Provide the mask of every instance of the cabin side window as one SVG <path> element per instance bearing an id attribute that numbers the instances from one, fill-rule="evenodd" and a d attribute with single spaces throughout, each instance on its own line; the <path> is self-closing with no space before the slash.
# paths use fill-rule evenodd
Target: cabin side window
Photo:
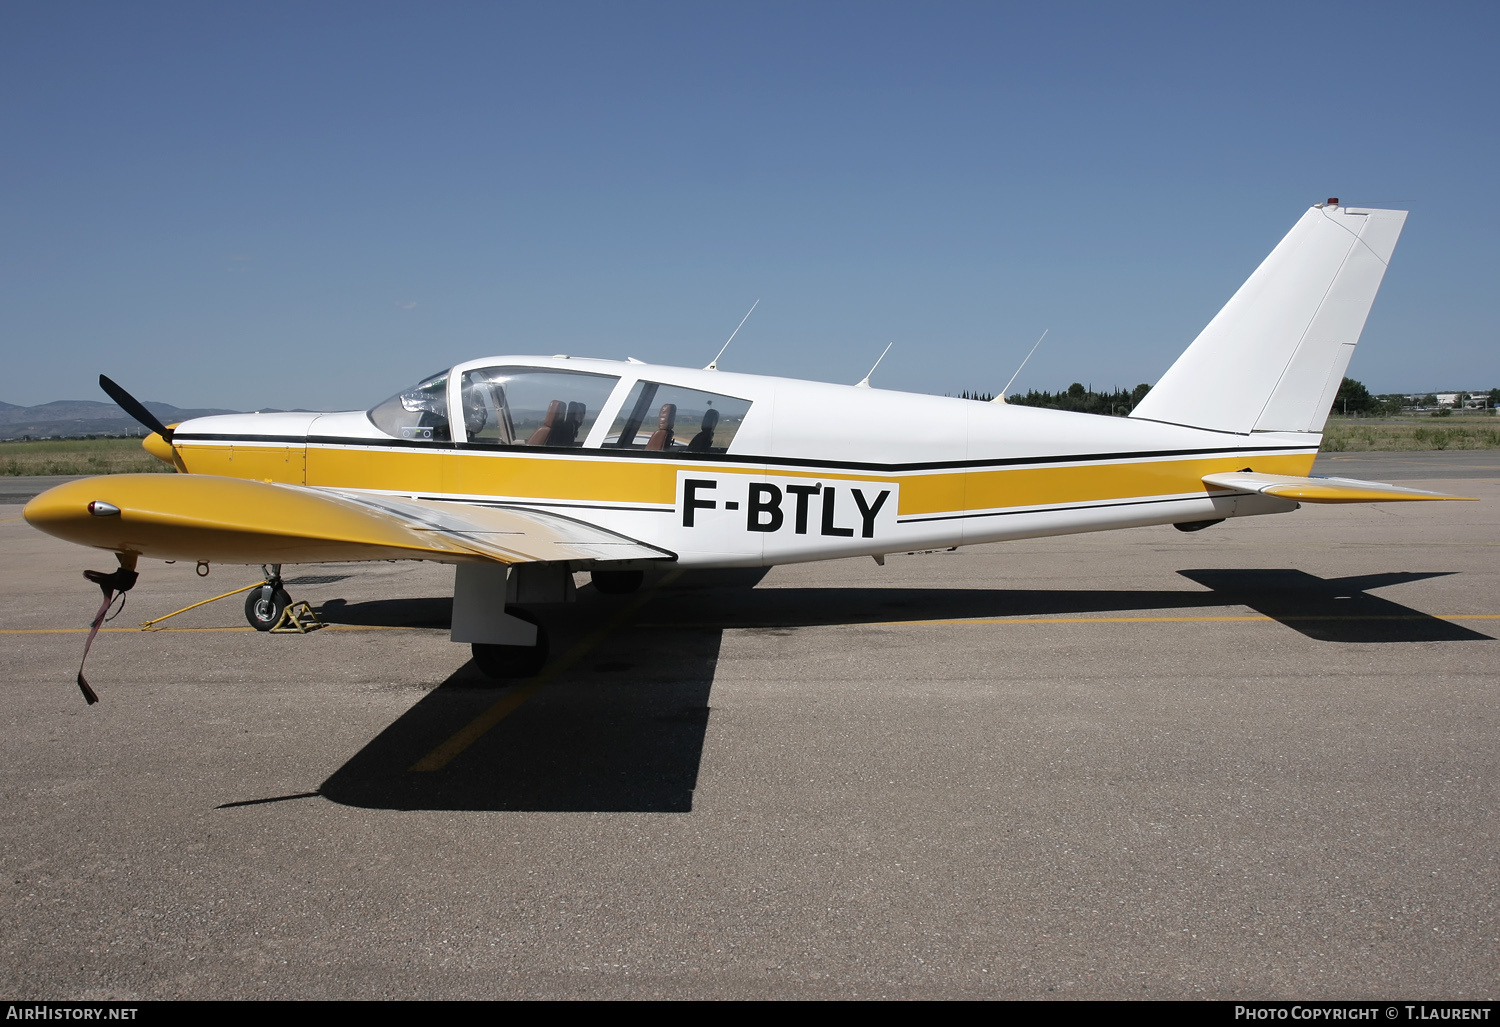
<path id="1" fill-rule="evenodd" d="M 416 385 L 395 395 L 368 411 L 367 416 L 376 427 L 386 434 L 400 439 L 447 442 L 451 440 L 448 412 L 447 392 L 448 372 L 444 371 L 423 380 Z"/>
<path id="2" fill-rule="evenodd" d="M 479 444 L 566 448 L 582 446 L 605 402 L 619 382 L 619 377 L 583 372 L 543 370 L 512 366 L 479 368 L 464 372 L 461 391 L 464 425 L 467 441 Z"/>
<path id="3" fill-rule="evenodd" d="M 636 383 L 618 415 L 603 445 L 607 448 L 614 448 L 681 453 L 723 453 L 728 450 L 751 405 L 750 401 L 666 384 L 641 381 Z"/>

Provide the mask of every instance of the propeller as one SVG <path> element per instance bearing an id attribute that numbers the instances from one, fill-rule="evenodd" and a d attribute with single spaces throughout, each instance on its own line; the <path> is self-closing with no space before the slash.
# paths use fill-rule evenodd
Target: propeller
<path id="1" fill-rule="evenodd" d="M 170 445 L 174 431 L 167 427 L 140 402 L 107 376 L 100 374 L 99 379 L 100 386 L 107 395 L 128 414 L 144 426 L 155 432 Z"/>
<path id="2" fill-rule="evenodd" d="M 85 678 L 83 670 L 94 639 L 105 621 L 116 596 L 122 597 L 133 587 L 137 580 L 134 554 L 118 553 L 119 567 L 115 572 L 84 571 L 85 578 L 99 586 L 103 595 L 101 605 L 92 621 L 77 675 L 76 682 L 87 704 L 92 705 L 100 700 Z M 170 445 L 174 433 L 141 403 L 110 378 L 101 373 L 99 383 L 104 392 L 128 414 L 145 427 L 153 431 Z M 95 504 L 90 504 L 91 512 Z"/>

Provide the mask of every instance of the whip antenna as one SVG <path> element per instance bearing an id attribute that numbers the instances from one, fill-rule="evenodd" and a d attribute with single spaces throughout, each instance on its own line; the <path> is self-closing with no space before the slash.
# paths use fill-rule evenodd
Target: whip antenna
<path id="1" fill-rule="evenodd" d="M 703 370 L 717 371 L 717 361 L 727 349 L 735 336 L 753 311 L 759 303 L 759 299 L 757 299 L 750 309 L 713 360 Z"/>
<path id="2" fill-rule="evenodd" d="M 885 356 L 894 343 L 893 342 L 888 344 L 885 349 L 867 374 L 855 387 L 862 388 L 871 388 L 870 383 L 870 378 L 883 360 Z"/>
<path id="3" fill-rule="evenodd" d="M 1009 389 L 1026 365 L 1030 358 L 1035 352 L 1050 329 L 1046 329 L 1042 334 L 1034 345 L 1031 350 L 1023 360 L 1015 373 L 996 397 L 990 402 L 1001 403 L 1006 403 L 1005 396 Z"/>

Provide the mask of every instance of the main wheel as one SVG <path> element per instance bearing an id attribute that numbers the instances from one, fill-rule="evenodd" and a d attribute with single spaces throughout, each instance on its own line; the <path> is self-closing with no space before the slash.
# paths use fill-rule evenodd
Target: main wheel
<path id="1" fill-rule="evenodd" d="M 291 601 L 288 593 L 278 586 L 263 585 L 249 591 L 245 604 L 245 612 L 247 620 L 251 626 L 260 631 L 268 631 L 278 623 L 284 611 Z"/>
<path id="2" fill-rule="evenodd" d="M 533 676 L 542 670 L 548 658 L 548 642 L 546 632 L 538 625 L 536 646 L 529 646 L 471 643 L 473 662 L 485 677 L 495 680 L 519 679 Z M 508 613 L 535 624 L 534 618 L 521 611 L 508 609 Z"/>
<path id="3" fill-rule="evenodd" d="M 609 571 L 593 570 L 591 574 L 591 580 L 597 590 L 603 594 L 616 595 L 630 594 L 638 590 L 645 579 L 643 571 Z"/>

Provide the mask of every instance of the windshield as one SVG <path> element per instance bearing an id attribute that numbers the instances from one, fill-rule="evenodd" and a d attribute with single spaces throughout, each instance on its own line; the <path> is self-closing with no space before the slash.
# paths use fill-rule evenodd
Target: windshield
<path id="1" fill-rule="evenodd" d="M 582 447 L 601 409 L 618 383 L 619 377 L 583 372 L 546 370 L 509 366 L 472 369 L 462 375 L 462 397 L 464 426 L 469 443 L 550 447 Z"/>
<path id="2" fill-rule="evenodd" d="M 416 385 L 395 395 L 368 411 L 367 415 L 375 426 L 383 432 L 396 438 L 429 441 L 449 441 L 451 437 L 448 415 L 447 392 L 448 371 L 444 371 L 425 379 Z"/>

